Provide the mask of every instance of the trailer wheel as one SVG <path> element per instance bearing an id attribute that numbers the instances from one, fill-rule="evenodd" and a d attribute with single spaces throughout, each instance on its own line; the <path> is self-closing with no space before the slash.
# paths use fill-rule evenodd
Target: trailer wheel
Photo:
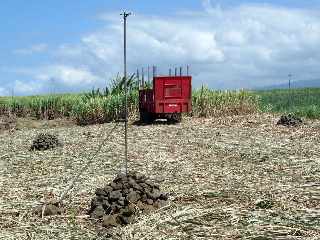
<path id="1" fill-rule="evenodd" d="M 148 112 L 140 112 L 140 121 L 143 123 L 148 123 L 146 124 L 151 123 L 155 120 L 154 119 L 153 114 Z"/>
<path id="2" fill-rule="evenodd" d="M 181 122 L 182 117 L 181 113 L 172 113 L 174 114 L 169 114 L 171 115 L 167 118 L 168 122 L 175 123 L 177 123 Z"/>

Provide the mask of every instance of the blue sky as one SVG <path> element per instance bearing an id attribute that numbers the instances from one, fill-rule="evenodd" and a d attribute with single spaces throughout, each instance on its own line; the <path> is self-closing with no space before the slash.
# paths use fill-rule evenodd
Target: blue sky
<path id="1" fill-rule="evenodd" d="M 13 92 L 17 95 L 37 94 L 51 92 L 80 91 L 104 85 L 111 78 L 122 71 L 121 18 L 117 15 L 124 9 L 134 12 L 129 21 L 128 58 L 129 68 L 132 72 L 138 67 L 155 64 L 164 72 L 170 67 L 190 64 L 193 72 L 195 87 L 204 84 L 214 88 L 248 88 L 278 83 L 282 82 L 287 74 L 291 71 L 297 80 L 319 78 L 320 54 L 318 48 L 320 41 L 320 16 L 317 11 L 320 7 L 320 1 L 311 0 L 305 1 L 286 0 L 282 1 L 252 1 L 227 0 L 221 1 L 213 0 L 167 1 L 129 0 L 125 1 L 113 0 L 104 1 L 100 0 L 83 1 L 69 0 L 42 1 L 38 0 L 2 0 L 0 11 L 1 40 L 0 49 L 0 95 L 9 95 Z"/>

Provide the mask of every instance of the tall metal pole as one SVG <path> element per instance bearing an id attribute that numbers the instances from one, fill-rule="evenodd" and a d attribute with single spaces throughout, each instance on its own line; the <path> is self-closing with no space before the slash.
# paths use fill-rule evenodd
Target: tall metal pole
<path id="1" fill-rule="evenodd" d="M 128 173 L 128 156 L 127 152 L 128 148 L 127 134 L 128 124 L 128 116 L 127 97 L 127 75 L 126 50 L 126 29 L 127 17 L 132 14 L 124 11 L 121 15 L 123 16 L 124 24 L 124 78 L 125 82 L 124 86 L 125 92 L 125 166 L 126 176 Z"/>

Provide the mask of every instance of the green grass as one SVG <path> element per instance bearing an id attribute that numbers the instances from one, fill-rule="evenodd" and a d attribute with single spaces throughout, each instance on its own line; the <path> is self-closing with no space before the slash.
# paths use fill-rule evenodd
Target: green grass
<path id="1" fill-rule="evenodd" d="M 292 113 L 296 115 L 302 117 L 311 118 L 320 118 L 320 88 L 305 88 L 303 89 L 293 89 L 289 90 L 287 89 L 277 90 L 257 91 L 253 93 L 259 97 L 259 107 L 262 111 L 267 112 Z"/>
<path id="2" fill-rule="evenodd" d="M 311 89 L 274 90 L 262 91 L 217 91 L 203 87 L 193 91 L 192 95 L 193 109 L 190 115 L 200 117 L 208 117 L 246 114 L 259 111 L 266 112 L 291 113 L 302 117 L 311 118 L 320 118 L 320 89 L 315 88 Z M 100 92 L 96 90 L 88 93 L 78 94 L 61 94 L 37 96 L 17 97 L 0 97 L 0 114 L 12 113 L 20 117 L 30 116 L 39 119 L 52 119 L 60 117 L 69 117 L 74 119 L 81 125 L 106 122 L 118 119 L 123 115 L 124 96 L 122 90 L 114 87 L 109 91 Z M 129 94 L 128 99 L 129 113 L 133 116 L 137 115 L 138 111 L 138 91 L 135 87 Z"/>

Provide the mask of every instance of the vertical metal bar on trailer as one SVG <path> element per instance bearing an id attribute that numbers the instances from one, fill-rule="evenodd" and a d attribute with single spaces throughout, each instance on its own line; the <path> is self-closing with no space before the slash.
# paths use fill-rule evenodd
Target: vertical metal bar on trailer
<path id="1" fill-rule="evenodd" d="M 136 72 L 136 76 L 138 83 L 138 88 L 139 90 L 141 86 L 140 81 L 139 70 L 138 68 Z"/>
<path id="2" fill-rule="evenodd" d="M 153 72 L 152 75 L 153 73 L 153 78 L 156 77 L 156 66 L 153 66 Z"/>
<path id="3" fill-rule="evenodd" d="M 144 69 L 143 67 L 141 72 L 142 78 L 142 88 L 146 87 L 145 86 L 144 76 L 145 74 L 144 73 Z"/>
<path id="4" fill-rule="evenodd" d="M 149 86 L 150 82 L 150 67 L 148 64 L 148 71 L 147 76 L 148 80 L 147 81 Z"/>

